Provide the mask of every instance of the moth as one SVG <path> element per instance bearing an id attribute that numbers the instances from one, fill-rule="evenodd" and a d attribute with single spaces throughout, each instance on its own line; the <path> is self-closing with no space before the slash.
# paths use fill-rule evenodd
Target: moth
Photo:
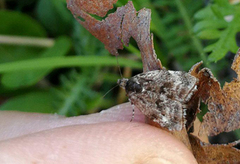
<path id="1" fill-rule="evenodd" d="M 196 108 L 193 104 L 191 100 L 198 89 L 198 79 L 188 73 L 180 71 L 176 71 L 166 70 L 156 70 L 143 73 L 139 74 L 128 79 L 124 78 L 117 81 L 118 85 L 125 90 L 130 102 L 135 106 L 147 117 L 153 121 L 159 124 L 163 128 L 165 128 L 171 131 L 176 130 L 181 130 L 185 126 L 189 127 L 192 120 L 197 116 L 190 117 L 191 121 L 186 119 L 187 115 L 195 115 L 196 111 L 191 111 Z"/>

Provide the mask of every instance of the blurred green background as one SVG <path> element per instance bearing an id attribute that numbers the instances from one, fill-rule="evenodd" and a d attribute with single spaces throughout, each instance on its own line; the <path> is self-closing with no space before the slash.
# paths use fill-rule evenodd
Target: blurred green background
<path id="1" fill-rule="evenodd" d="M 140 53 L 134 40 L 130 41 L 130 46 L 120 51 L 118 61 L 104 49 L 104 45 L 96 39 L 77 22 L 67 8 L 65 0 L 0 0 L 0 104 L 0 110 L 15 110 L 28 112 L 57 113 L 62 115 L 71 116 L 93 113 L 126 101 L 125 92 L 117 87 L 105 95 L 109 90 L 115 86 L 117 79 L 121 78 L 118 68 L 118 62 L 124 77 L 130 77 L 142 71 Z M 152 9 L 151 31 L 154 35 L 154 44 L 156 52 L 163 65 L 168 69 L 188 71 L 196 62 L 203 61 L 205 66 L 211 69 L 222 85 L 226 82 L 237 76 L 230 68 L 234 56 L 238 48 L 240 37 L 240 5 L 238 1 L 216 0 L 134 0 L 134 6 L 138 10 L 144 7 Z M 126 4 L 128 0 L 120 0 L 115 4 L 115 8 Z M 206 112 L 206 108 L 202 105 L 202 109 Z M 236 131 L 233 135 L 240 135 Z"/>

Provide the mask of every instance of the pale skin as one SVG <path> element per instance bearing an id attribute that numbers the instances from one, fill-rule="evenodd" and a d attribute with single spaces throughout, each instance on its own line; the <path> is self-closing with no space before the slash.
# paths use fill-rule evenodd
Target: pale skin
<path id="1" fill-rule="evenodd" d="M 66 118 L 61 116 L 45 114 L 28 113 L 9 111 L 0 111 L 0 163 L 11 163 L 26 164 L 30 163 L 59 164 L 64 164 L 68 163 L 73 164 L 142 164 L 193 164 L 197 163 L 191 152 L 179 141 L 170 134 L 157 128 L 144 123 L 144 116 L 136 108 L 134 120 L 130 122 L 132 115 L 132 106 L 128 103 L 111 108 L 100 113 L 84 116 Z"/>

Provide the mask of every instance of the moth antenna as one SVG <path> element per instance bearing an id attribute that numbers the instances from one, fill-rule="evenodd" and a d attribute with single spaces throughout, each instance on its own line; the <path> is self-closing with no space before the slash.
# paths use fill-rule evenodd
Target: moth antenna
<path id="1" fill-rule="evenodd" d="M 132 113 L 132 117 L 130 121 L 131 123 L 134 119 L 134 116 L 135 112 L 134 105 L 132 105 L 132 110 L 133 108 Z"/>
<path id="2" fill-rule="evenodd" d="M 116 56 L 117 65 L 118 67 L 121 78 L 123 78 L 122 74 L 119 63 L 118 58 L 118 56 Z"/>
<path id="3" fill-rule="evenodd" d="M 119 63 L 118 58 L 118 56 L 116 56 L 117 64 L 121 78 L 123 78 L 123 77 Z M 130 121 L 131 123 L 134 119 L 134 116 L 135 112 L 134 105 L 131 106 L 133 107 L 132 110 L 133 108 L 132 112 L 132 116 Z M 115 85 L 114 89 L 116 87 Z M 112 89 L 111 88 L 111 90 L 112 90 Z"/>
<path id="4" fill-rule="evenodd" d="M 118 84 L 116 85 L 106 92 L 101 98 L 102 99 L 110 92 L 118 86 Z"/>

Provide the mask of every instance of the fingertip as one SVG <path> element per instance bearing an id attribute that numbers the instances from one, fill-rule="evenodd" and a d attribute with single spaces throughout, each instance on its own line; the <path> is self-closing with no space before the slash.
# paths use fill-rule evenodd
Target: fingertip
<path id="1" fill-rule="evenodd" d="M 133 122 L 132 123 L 126 122 L 110 122 L 108 123 L 82 125 L 78 125 L 58 128 L 10 140 L 0 145 L 0 154 L 4 153 L 11 154 L 10 152 L 14 152 L 15 155 L 10 158 L 17 158 L 18 160 L 22 158 L 29 159 L 29 161 L 36 160 L 36 159 L 40 162 L 50 163 L 52 159 L 48 156 L 55 157 L 55 162 L 62 163 L 87 163 L 96 164 L 103 163 L 107 164 L 112 163 L 118 164 L 119 163 L 129 164 L 138 163 L 177 163 L 192 164 L 197 163 L 191 153 L 182 143 L 177 140 L 170 134 L 164 131 L 146 124 Z"/>
<path id="2" fill-rule="evenodd" d="M 32 113 L 13 111 L 0 111 L 0 131 L 3 133 L 0 133 L 0 141 L 29 134 L 38 132 L 50 129 L 61 127 L 75 125 L 89 124 L 93 124 L 107 122 L 115 122 L 117 121 L 130 122 L 132 115 L 132 107 L 129 102 L 124 104 L 118 105 L 98 113 L 88 115 L 73 117 L 68 117 L 60 116 L 56 114 L 48 114 Z M 135 110 L 134 118 L 133 122 L 144 122 L 144 116 L 139 110 Z"/>

